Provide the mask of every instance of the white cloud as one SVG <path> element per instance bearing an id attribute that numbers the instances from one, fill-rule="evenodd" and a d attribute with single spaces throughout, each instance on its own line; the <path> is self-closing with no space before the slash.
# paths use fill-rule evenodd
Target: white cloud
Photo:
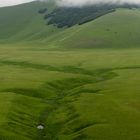
<path id="1" fill-rule="evenodd" d="M 140 0 L 56 0 L 57 4 L 67 6 L 77 6 L 88 5 L 102 3 L 117 3 L 121 4 L 125 3 L 134 4 L 140 4 Z"/>
<path id="2" fill-rule="evenodd" d="M 0 7 L 5 6 L 15 5 L 18 4 L 26 2 L 29 2 L 33 0 L 0 0 Z"/>
<path id="3" fill-rule="evenodd" d="M 85 5 L 89 4 L 88 5 L 92 4 L 103 3 L 127 3 L 140 4 L 140 0 L 39 0 L 42 1 L 56 1 L 57 4 L 63 6 L 61 5 L 66 6 L 80 6 Z M 34 0 L 0 0 L 0 7 L 2 6 L 6 6 L 18 4 L 26 2 L 32 1 Z"/>

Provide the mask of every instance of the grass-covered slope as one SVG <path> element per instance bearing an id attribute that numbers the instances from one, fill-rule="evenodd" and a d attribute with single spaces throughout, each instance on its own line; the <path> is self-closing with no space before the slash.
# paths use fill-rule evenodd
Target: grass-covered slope
<path id="1" fill-rule="evenodd" d="M 140 34 L 139 28 L 140 20 L 140 10 L 138 9 L 131 10 L 125 9 L 119 9 L 112 13 L 101 17 L 93 21 L 88 23 L 81 26 L 76 26 L 63 31 L 62 32 L 57 38 L 52 38 L 52 40 L 51 41 L 55 39 L 57 45 L 60 44 L 60 46 L 63 46 L 71 48 L 95 48 L 93 47 L 99 48 L 103 47 L 104 48 L 110 48 L 115 47 L 120 48 L 135 47 L 139 47 L 140 42 L 139 38 Z"/>
<path id="2" fill-rule="evenodd" d="M 135 9 L 118 9 L 114 12 L 100 17 L 90 22 L 86 23 L 82 25 L 76 25 L 70 28 L 63 28 L 59 29 L 53 25 L 47 25 L 50 19 L 44 20 L 44 14 L 40 14 L 39 11 L 47 7 L 47 12 L 44 13 L 50 13 L 50 12 L 57 7 L 52 3 L 43 3 L 38 1 L 34 2 L 17 6 L 5 8 L 0 8 L 0 31 L 1 29 L 0 36 L 0 41 L 6 43 L 11 42 L 15 43 L 19 42 L 26 43 L 30 42 L 35 44 L 34 42 L 41 44 L 47 44 L 48 48 L 51 47 L 60 48 L 58 47 L 65 48 L 95 48 L 108 47 L 106 48 L 117 47 L 121 48 L 128 47 L 138 47 L 140 42 L 139 39 L 140 33 L 138 29 L 140 22 L 140 12 L 139 8 Z"/>
<path id="3" fill-rule="evenodd" d="M 4 42 L 10 42 L 10 41 L 14 42 L 28 40 L 32 40 L 32 38 L 37 39 L 39 39 L 43 37 L 47 37 L 49 35 L 53 32 L 54 28 L 48 27 L 46 26 L 46 22 L 41 18 L 43 17 L 39 14 L 39 10 L 47 7 L 48 11 L 49 12 L 52 8 L 53 10 L 54 4 L 52 3 L 47 3 L 36 1 L 34 2 L 28 3 L 10 7 L 2 8 L 0 8 L 0 31 L 1 29 L 0 36 L 0 40 Z"/>

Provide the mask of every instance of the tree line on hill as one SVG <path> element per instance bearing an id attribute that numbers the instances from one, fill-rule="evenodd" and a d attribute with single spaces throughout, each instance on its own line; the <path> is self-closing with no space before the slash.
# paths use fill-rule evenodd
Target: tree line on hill
<path id="1" fill-rule="evenodd" d="M 71 27 L 77 24 L 81 25 L 90 21 L 94 20 L 99 17 L 104 15 L 115 11 L 117 7 L 118 8 L 127 8 L 131 9 L 133 8 L 137 8 L 140 6 L 136 5 L 132 5 L 128 4 L 120 5 L 109 4 L 106 4 L 102 5 L 96 5 L 80 7 L 59 7 L 55 9 L 51 12 L 46 14 L 47 8 L 39 10 L 40 15 L 41 14 L 45 14 L 44 19 L 46 20 L 47 18 L 48 22 L 48 25 L 50 25 L 52 24 L 58 27 L 59 28 L 67 27 Z"/>

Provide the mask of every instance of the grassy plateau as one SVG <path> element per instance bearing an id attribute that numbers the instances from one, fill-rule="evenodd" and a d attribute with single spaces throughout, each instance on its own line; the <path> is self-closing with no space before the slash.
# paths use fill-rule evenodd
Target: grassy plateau
<path id="1" fill-rule="evenodd" d="M 118 9 L 114 12 L 103 16 L 95 20 L 82 25 L 76 25 L 70 28 L 63 28 L 59 29 L 52 25 L 46 25 L 46 22 L 38 12 L 39 9 L 47 6 L 49 10 L 53 9 L 53 3 L 46 4 L 38 2 L 31 2 L 31 3 L 5 8 L 0 8 L 0 140 L 140 140 L 140 51 L 140 32 L 139 28 L 140 22 L 140 9 Z M 40 124 L 45 128 L 41 130 L 37 128 Z"/>

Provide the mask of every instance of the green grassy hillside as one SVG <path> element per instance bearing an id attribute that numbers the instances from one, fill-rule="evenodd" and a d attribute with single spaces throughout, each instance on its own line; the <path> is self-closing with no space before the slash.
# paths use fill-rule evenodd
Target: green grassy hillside
<path id="1" fill-rule="evenodd" d="M 52 42 L 54 43 L 53 39 L 54 40 L 55 40 L 56 45 L 72 48 L 113 48 L 120 48 L 135 47 L 139 47 L 140 42 L 139 38 L 140 34 L 138 27 L 140 23 L 140 10 L 138 9 L 131 10 L 125 9 L 118 9 L 117 11 L 101 17 L 93 21 L 83 25 L 79 26 L 78 25 L 74 27 L 70 28 L 59 33 L 59 36 L 52 37 L 51 43 Z"/>
<path id="2" fill-rule="evenodd" d="M 1 29 L 0 36 L 0 40 L 3 42 L 15 42 L 19 41 L 23 42 L 25 39 L 26 41 L 30 40 L 34 39 L 34 40 L 38 39 L 38 40 L 42 38 L 42 36 L 46 38 L 48 36 L 52 34 L 55 29 L 56 32 L 56 29 L 50 26 L 48 28 L 46 25 L 46 21 L 42 19 L 44 18 L 37 12 L 41 9 L 46 7 L 48 8 L 48 12 L 52 9 L 54 8 L 54 4 L 50 2 L 51 3 L 47 3 L 41 2 L 35 1 L 37 2 L 33 2 L 16 6 L 9 7 L 5 8 L 0 8 L 0 31 Z"/>
<path id="3" fill-rule="evenodd" d="M 39 43 L 43 45 L 43 43 L 48 44 L 48 48 L 56 46 L 61 48 L 65 47 L 72 48 L 90 48 L 99 47 L 97 48 L 105 47 L 109 48 L 114 47 L 124 48 L 125 47 L 139 47 L 139 43 L 140 43 L 139 39 L 140 33 L 138 29 L 140 22 L 140 9 L 119 9 L 114 12 L 101 17 L 91 22 L 87 23 L 83 25 L 77 25 L 70 28 L 63 28 L 59 29 L 52 25 L 47 25 L 47 21 L 44 19 L 44 15 L 37 12 L 43 8 L 48 8 L 48 12 L 55 8 L 54 4 L 52 3 L 31 2 L 31 3 L 21 5 L 12 7 L 4 8 L 0 8 L 0 37 L 1 42 L 10 42 L 16 43 L 14 42 L 35 43 L 33 42 Z"/>
<path id="4" fill-rule="evenodd" d="M 0 140 L 140 140 L 140 85 L 140 54 L 139 35 L 140 13 L 139 9 L 118 9 L 116 12 L 108 14 L 93 21 L 80 26 L 76 25 L 70 28 L 66 28 L 58 29 L 52 25 L 48 26 L 44 20 L 43 15 L 38 13 L 38 10 L 48 7 L 49 11 L 55 7 L 52 3 L 47 4 L 36 2 L 5 8 L 0 8 Z M 39 124 L 45 127 L 41 131 L 38 128 Z"/>

